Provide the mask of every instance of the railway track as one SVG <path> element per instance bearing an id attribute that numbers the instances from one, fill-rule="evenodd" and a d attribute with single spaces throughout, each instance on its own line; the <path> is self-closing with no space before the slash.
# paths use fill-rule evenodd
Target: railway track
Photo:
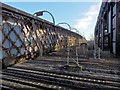
<path id="1" fill-rule="evenodd" d="M 0 87 L 2 87 L 3 90 L 5 89 L 6 90 L 17 90 L 21 88 L 22 89 L 26 89 L 35 90 L 37 88 L 35 87 L 34 87 L 26 85 L 21 84 L 13 80 L 11 81 L 12 80 L 7 80 L 3 79 L 5 80 L 1 79 L 2 83 L 2 85 Z M 5 76 L 4 75 L 4 77 L 5 77 Z"/>
<path id="2" fill-rule="evenodd" d="M 80 73 L 69 72 L 61 71 L 55 70 L 57 71 L 53 70 L 49 70 L 36 68 L 30 67 L 29 68 L 25 67 L 17 66 L 15 66 L 11 68 L 10 66 L 8 70 L 24 71 L 26 71 L 30 73 L 31 71 L 31 73 L 35 73 L 40 74 L 38 73 L 43 74 L 48 74 L 48 76 L 50 72 L 50 75 L 59 75 L 57 76 L 62 75 L 66 75 L 66 77 L 69 76 L 79 77 L 90 78 L 98 79 L 98 78 L 102 80 L 109 80 L 113 81 L 118 82 L 120 81 L 119 75 L 108 74 L 104 73 L 98 73 L 90 75 L 92 74 L 90 73 L 84 73 L 84 71 L 83 71 Z"/>
<path id="3" fill-rule="evenodd" d="M 105 79 L 101 78 L 101 79 L 98 77 L 93 77 L 89 75 L 85 75 L 85 77 L 83 73 L 83 75 L 81 75 L 66 73 L 56 72 L 52 71 L 40 70 L 25 68 L 13 67 L 11 67 L 7 69 L 2 72 L 3 76 L 2 80 L 8 81 L 10 82 L 17 83 L 25 85 L 27 85 L 33 88 L 34 86 L 36 90 L 37 89 L 39 88 L 44 89 L 57 89 L 61 90 L 72 89 L 83 89 L 81 90 L 88 89 L 106 89 L 104 90 L 109 89 L 107 90 L 112 89 L 119 90 L 119 86 L 120 86 L 119 82 L 120 82 L 117 78 L 112 77 L 110 78 L 115 78 L 110 80 L 108 79 L 111 77 L 107 78 L 103 78 Z"/>
<path id="4" fill-rule="evenodd" d="M 118 64 L 112 61 L 98 61 L 98 62 L 94 60 L 89 61 L 85 59 L 86 60 L 80 60 L 80 62 L 83 67 L 83 71 L 76 72 L 67 70 L 62 67 L 62 69 L 58 66 L 65 65 L 66 61 L 62 58 L 50 57 L 52 58 L 46 57 L 39 60 L 32 60 L 24 62 L 20 64 L 14 65 L 16 66 L 9 67 L 1 72 L 2 76 L 1 80 L 3 83 L 0 87 L 7 89 L 15 90 L 20 88 L 21 89 L 41 90 L 48 90 L 52 89 L 57 90 L 91 90 L 100 90 L 98 89 L 107 90 L 111 89 L 115 90 L 119 90 L 120 86 L 119 70 L 117 73 L 117 66 Z M 108 67 L 107 69 L 105 68 Z M 71 64 L 73 64 L 72 62 Z M 108 64 L 109 66 L 107 66 Z M 111 69 L 112 67 L 112 71 Z M 109 68 L 110 67 L 110 70 Z"/>
<path id="5" fill-rule="evenodd" d="M 98 72 L 111 74 L 115 75 L 114 74 L 120 75 L 119 67 L 118 63 L 112 62 L 109 61 L 109 62 L 100 61 L 102 62 L 98 61 L 98 62 L 94 60 L 90 61 L 85 60 L 81 60 L 80 62 L 79 60 L 79 64 L 83 66 L 83 70 L 86 71 L 96 73 L 100 73 Z M 35 65 L 46 67 L 48 67 L 52 65 L 52 66 L 57 67 L 60 65 L 62 65 L 66 64 L 66 60 L 65 59 L 61 60 L 54 60 L 57 58 L 53 59 L 49 59 L 39 60 L 31 61 L 23 63 L 24 67 L 26 67 L 28 65 L 34 66 Z M 76 64 L 74 62 L 70 62 L 71 66 L 72 65 Z"/>

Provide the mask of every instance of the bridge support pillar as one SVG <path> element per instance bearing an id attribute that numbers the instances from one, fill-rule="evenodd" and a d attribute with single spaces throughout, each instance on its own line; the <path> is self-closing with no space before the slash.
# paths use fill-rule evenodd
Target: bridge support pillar
<path id="1" fill-rule="evenodd" d="M 0 2 L 0 71 L 2 71 L 2 56 L 3 58 L 2 49 L 2 4 Z M 0 78 L 2 78 L 2 74 L 0 74 Z M 2 84 L 2 81 L 0 81 L 0 84 Z"/>
<path id="2" fill-rule="evenodd" d="M 0 64 L 1 64 L 1 63 L 2 59 L 1 61 L 2 57 L 2 4 L 0 2 Z M 0 66 L 1 66 L 1 65 L 0 65 Z"/>

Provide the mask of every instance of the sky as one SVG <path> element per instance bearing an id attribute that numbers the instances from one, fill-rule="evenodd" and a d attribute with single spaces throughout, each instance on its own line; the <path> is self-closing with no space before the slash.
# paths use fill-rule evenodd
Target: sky
<path id="1" fill-rule="evenodd" d="M 4 2 L 4 3 L 14 7 L 21 10 L 25 11 L 31 14 L 33 14 L 38 11 L 46 10 L 50 12 L 51 12 L 55 19 L 55 24 L 57 25 L 58 23 L 65 22 L 69 24 L 70 24 L 70 26 L 75 28 L 83 35 L 84 35 L 87 40 L 89 40 L 91 35 L 95 34 L 94 33 L 94 29 L 98 15 L 101 2 L 102 1 L 98 0 L 95 2 L 86 2 L 88 1 L 84 2 L 37 2 L 39 1 L 35 2 L 34 1 L 30 2 Z M 44 15 L 39 17 L 45 19 L 51 22 L 52 22 L 52 18 L 51 17 L 48 13 L 44 13 Z M 61 26 L 68 29 L 70 28 L 66 25 L 61 24 L 60 26 Z M 71 30 L 74 31 L 75 33 L 75 30 Z"/>

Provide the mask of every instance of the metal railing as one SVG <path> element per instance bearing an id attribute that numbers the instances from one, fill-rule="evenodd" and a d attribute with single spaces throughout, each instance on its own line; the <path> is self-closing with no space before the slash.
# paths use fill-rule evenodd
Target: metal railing
<path id="1" fill-rule="evenodd" d="M 0 51 L 2 54 L 2 56 L 0 58 L 3 59 L 10 56 L 16 58 L 26 57 L 26 59 L 33 59 L 39 56 L 40 55 L 47 53 L 55 49 L 56 44 L 60 45 L 60 49 L 61 47 L 62 49 L 65 44 L 63 42 L 65 38 L 67 32 L 67 37 L 74 38 L 81 38 L 83 37 L 79 35 L 66 29 L 59 26 L 55 26 L 54 24 L 40 18 L 34 16 L 25 12 L 9 6 L 5 4 L 2 4 L 2 39 L 2 43 L 1 47 L 2 47 Z M 71 43 L 74 45 L 75 45 L 75 43 Z M 57 42 L 59 43 L 56 43 Z"/>

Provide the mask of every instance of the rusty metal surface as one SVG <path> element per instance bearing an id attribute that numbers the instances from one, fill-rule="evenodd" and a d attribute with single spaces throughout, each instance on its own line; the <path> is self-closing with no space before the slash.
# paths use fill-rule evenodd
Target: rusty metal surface
<path id="1" fill-rule="evenodd" d="M 2 54 L 1 58 L 3 59 L 9 56 L 11 57 L 11 56 L 15 58 L 23 56 L 30 54 L 31 56 L 36 52 L 40 54 L 41 53 L 45 53 L 49 52 L 53 50 L 57 47 L 64 48 L 66 44 L 66 42 L 70 43 L 70 45 L 75 45 L 75 39 L 82 39 L 82 36 L 77 34 L 62 27 L 53 25 L 52 23 L 42 19 L 34 16 L 30 14 L 12 7 L 2 3 L 2 47 Z"/>

